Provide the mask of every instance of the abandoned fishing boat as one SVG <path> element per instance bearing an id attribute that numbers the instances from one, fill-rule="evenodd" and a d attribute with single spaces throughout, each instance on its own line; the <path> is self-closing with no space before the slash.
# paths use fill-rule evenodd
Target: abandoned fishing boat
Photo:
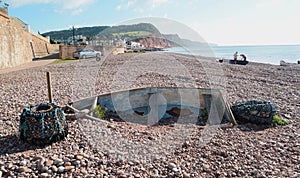
<path id="1" fill-rule="evenodd" d="M 214 89 L 192 88 L 173 88 L 169 87 L 161 88 L 152 87 L 150 88 L 141 88 L 125 91 L 121 91 L 103 94 L 96 96 L 83 99 L 73 102 L 72 107 L 79 111 L 85 110 L 89 118 L 95 116 L 95 110 L 101 109 L 104 113 L 102 116 L 104 120 L 112 118 L 116 120 L 134 123 L 144 125 L 154 125 L 169 119 L 171 118 L 176 119 L 176 123 L 183 124 L 195 124 L 199 122 L 199 119 L 206 120 L 208 124 L 213 125 L 221 124 L 225 120 L 234 125 L 237 124 L 232 113 L 220 90 Z"/>

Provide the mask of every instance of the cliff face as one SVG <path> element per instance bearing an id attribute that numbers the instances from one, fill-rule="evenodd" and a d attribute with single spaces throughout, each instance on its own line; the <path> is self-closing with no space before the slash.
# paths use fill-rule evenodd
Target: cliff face
<path id="1" fill-rule="evenodd" d="M 174 47 L 174 44 L 170 41 L 163 37 L 149 37 L 141 39 L 138 42 L 143 45 L 147 48 L 167 48 Z"/>
<path id="2" fill-rule="evenodd" d="M 165 38 L 170 41 L 173 41 L 171 42 L 175 45 L 176 44 L 177 45 L 181 45 L 182 43 L 182 39 L 178 36 L 180 35 L 174 34 L 163 34 L 164 38 Z"/>

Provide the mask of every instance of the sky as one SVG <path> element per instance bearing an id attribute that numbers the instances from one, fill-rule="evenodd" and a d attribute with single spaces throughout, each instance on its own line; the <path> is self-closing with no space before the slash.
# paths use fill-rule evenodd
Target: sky
<path id="1" fill-rule="evenodd" d="M 271 45 L 294 44 L 300 44 L 300 25 L 299 21 L 300 13 L 299 9 L 300 5 L 300 0 L 2 0 L 1 7 L 5 1 L 9 6 L 9 15 L 19 18 L 30 25 L 36 32 L 42 33 L 54 30 L 68 29 L 72 26 L 79 27 L 89 26 L 116 25 L 131 20 L 139 18 L 149 18 L 153 17 L 162 19 L 166 19 L 177 22 L 197 33 L 203 39 L 208 42 L 223 45 Z M 166 22 L 165 27 L 171 29 L 172 34 L 178 29 L 170 26 Z M 185 31 L 186 35 L 188 36 L 189 31 Z"/>

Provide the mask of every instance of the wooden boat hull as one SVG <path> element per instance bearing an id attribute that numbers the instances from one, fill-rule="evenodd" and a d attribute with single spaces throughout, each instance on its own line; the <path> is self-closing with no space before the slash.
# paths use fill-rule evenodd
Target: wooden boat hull
<path id="1" fill-rule="evenodd" d="M 231 112 L 230 108 L 219 90 L 212 89 L 190 88 L 140 88 L 138 89 L 134 89 L 127 91 L 122 91 L 100 95 L 73 102 L 73 107 L 79 110 L 90 109 L 92 110 L 95 104 L 100 105 L 107 111 L 117 113 L 125 122 L 132 122 L 145 125 L 152 125 L 163 119 L 174 117 L 178 118 L 177 123 L 195 123 L 199 117 L 205 117 L 205 113 L 207 113 L 207 118 L 211 125 L 220 124 L 223 119 L 225 119 L 234 124 L 236 124 L 233 114 Z"/>

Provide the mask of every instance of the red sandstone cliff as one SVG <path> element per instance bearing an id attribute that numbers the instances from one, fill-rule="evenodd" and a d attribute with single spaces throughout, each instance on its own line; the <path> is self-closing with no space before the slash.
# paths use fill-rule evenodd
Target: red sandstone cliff
<path id="1" fill-rule="evenodd" d="M 147 48 L 167 48 L 174 47 L 174 44 L 165 38 L 163 37 L 146 37 L 148 38 L 143 38 L 138 40 L 139 43 L 143 45 Z"/>

